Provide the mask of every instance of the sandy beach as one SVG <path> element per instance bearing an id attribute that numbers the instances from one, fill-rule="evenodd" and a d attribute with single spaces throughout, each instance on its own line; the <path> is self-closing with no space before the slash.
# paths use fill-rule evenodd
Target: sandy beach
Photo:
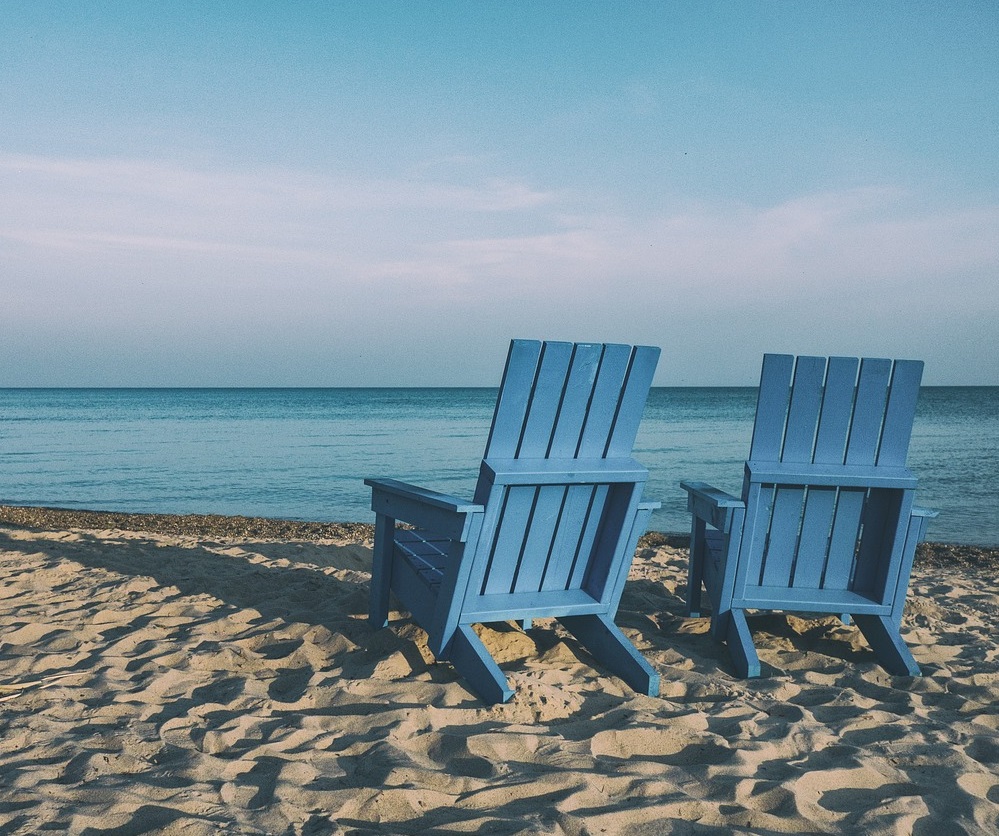
<path id="1" fill-rule="evenodd" d="M 598 668 L 554 621 L 540 620 L 528 634 L 509 624 L 484 629 L 485 640 L 517 689 L 512 703 L 487 708 L 471 695 L 447 664 L 434 664 L 422 631 L 397 611 L 386 629 L 374 631 L 366 623 L 372 528 L 216 517 L 168 517 L 0 508 L 0 834 L 268 834 L 431 833 L 692 834 L 733 833 L 994 834 L 999 832 L 999 550 L 929 544 L 920 549 L 902 631 L 925 675 L 919 679 L 891 677 L 878 667 L 857 630 L 830 618 L 778 614 L 752 618 L 765 674 L 752 681 L 734 679 L 725 652 L 707 633 L 707 620 L 682 617 L 686 554 L 683 537 L 648 534 L 637 553 L 617 621 L 663 677 L 660 698 L 637 696 Z"/>

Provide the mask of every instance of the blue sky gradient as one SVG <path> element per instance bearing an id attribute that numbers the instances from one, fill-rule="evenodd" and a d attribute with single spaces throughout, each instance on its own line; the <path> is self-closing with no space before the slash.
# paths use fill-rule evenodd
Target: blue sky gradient
<path id="1" fill-rule="evenodd" d="M 7 0 L 0 16 L 0 385 L 250 386 L 495 385 L 510 337 L 661 344 L 660 385 L 753 385 L 764 351 L 922 358 L 928 384 L 999 384 L 999 9 L 995 2 L 378 2 L 70 2 Z"/>

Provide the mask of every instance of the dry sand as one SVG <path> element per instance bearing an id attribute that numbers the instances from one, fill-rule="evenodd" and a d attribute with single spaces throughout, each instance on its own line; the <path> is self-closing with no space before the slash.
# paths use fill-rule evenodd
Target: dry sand
<path id="1" fill-rule="evenodd" d="M 686 554 L 675 539 L 647 537 L 633 568 L 617 620 L 663 676 L 662 697 L 640 697 L 592 666 L 584 651 L 551 621 L 540 621 L 528 635 L 511 625 L 483 631 L 518 692 L 508 705 L 485 707 L 470 694 L 446 664 L 433 664 L 422 632 L 398 612 L 387 629 L 372 631 L 366 623 L 371 532 L 366 526 L 303 527 L 221 518 L 146 518 L 0 509 L 0 834 L 272 834 L 423 833 L 711 834 L 734 833 L 999 834 L 999 588 L 995 552 L 941 547 L 925 550 L 915 572 L 903 632 L 926 676 L 894 679 L 879 668 L 856 630 L 833 620 L 769 614 L 753 619 L 765 676 L 752 682 L 733 679 L 724 650 L 707 636 L 707 621 L 681 617 Z"/>

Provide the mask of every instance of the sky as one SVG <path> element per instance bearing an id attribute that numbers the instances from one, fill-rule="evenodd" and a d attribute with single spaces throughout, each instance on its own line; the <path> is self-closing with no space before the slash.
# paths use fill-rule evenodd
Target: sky
<path id="1" fill-rule="evenodd" d="M 764 352 L 922 358 L 928 385 L 999 385 L 999 5 L 993 0 L 875 0 L 475 1 L 134 0 L 1 0 L 0 5 L 0 386 L 496 386 L 512 337 L 661 345 L 657 385 L 755 385 Z"/>

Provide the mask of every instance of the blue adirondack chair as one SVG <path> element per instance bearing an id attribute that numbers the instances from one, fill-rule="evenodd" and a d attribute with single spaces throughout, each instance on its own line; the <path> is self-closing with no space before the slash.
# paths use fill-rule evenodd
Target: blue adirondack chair
<path id="1" fill-rule="evenodd" d="M 921 674 L 899 631 L 916 544 L 924 537 L 933 512 L 913 506 L 917 479 L 905 465 L 923 365 L 920 361 L 807 357 L 769 354 L 764 357 L 750 457 L 746 464 L 741 500 L 701 482 L 684 482 L 692 523 L 687 602 L 689 615 L 700 616 L 702 583 L 712 603 L 711 634 L 726 642 L 737 673 L 744 677 L 759 676 L 760 666 L 745 614 L 748 609 L 832 613 L 853 618 L 884 668 L 894 675 Z"/>
<path id="2" fill-rule="evenodd" d="M 429 635 L 429 647 L 438 660 L 447 660 L 486 703 L 505 702 L 514 695 L 506 678 L 473 629 L 472 624 L 557 617 L 600 664 L 639 692 L 656 696 L 660 678 L 613 622 L 638 540 L 658 503 L 641 501 L 648 471 L 630 456 L 660 351 L 654 347 L 514 340 L 510 349 L 473 501 L 466 501 L 389 479 L 368 479 L 376 518 L 370 621 L 376 629 L 387 625 L 390 590 Z M 410 523 L 415 529 L 396 528 L 396 520 Z"/>

